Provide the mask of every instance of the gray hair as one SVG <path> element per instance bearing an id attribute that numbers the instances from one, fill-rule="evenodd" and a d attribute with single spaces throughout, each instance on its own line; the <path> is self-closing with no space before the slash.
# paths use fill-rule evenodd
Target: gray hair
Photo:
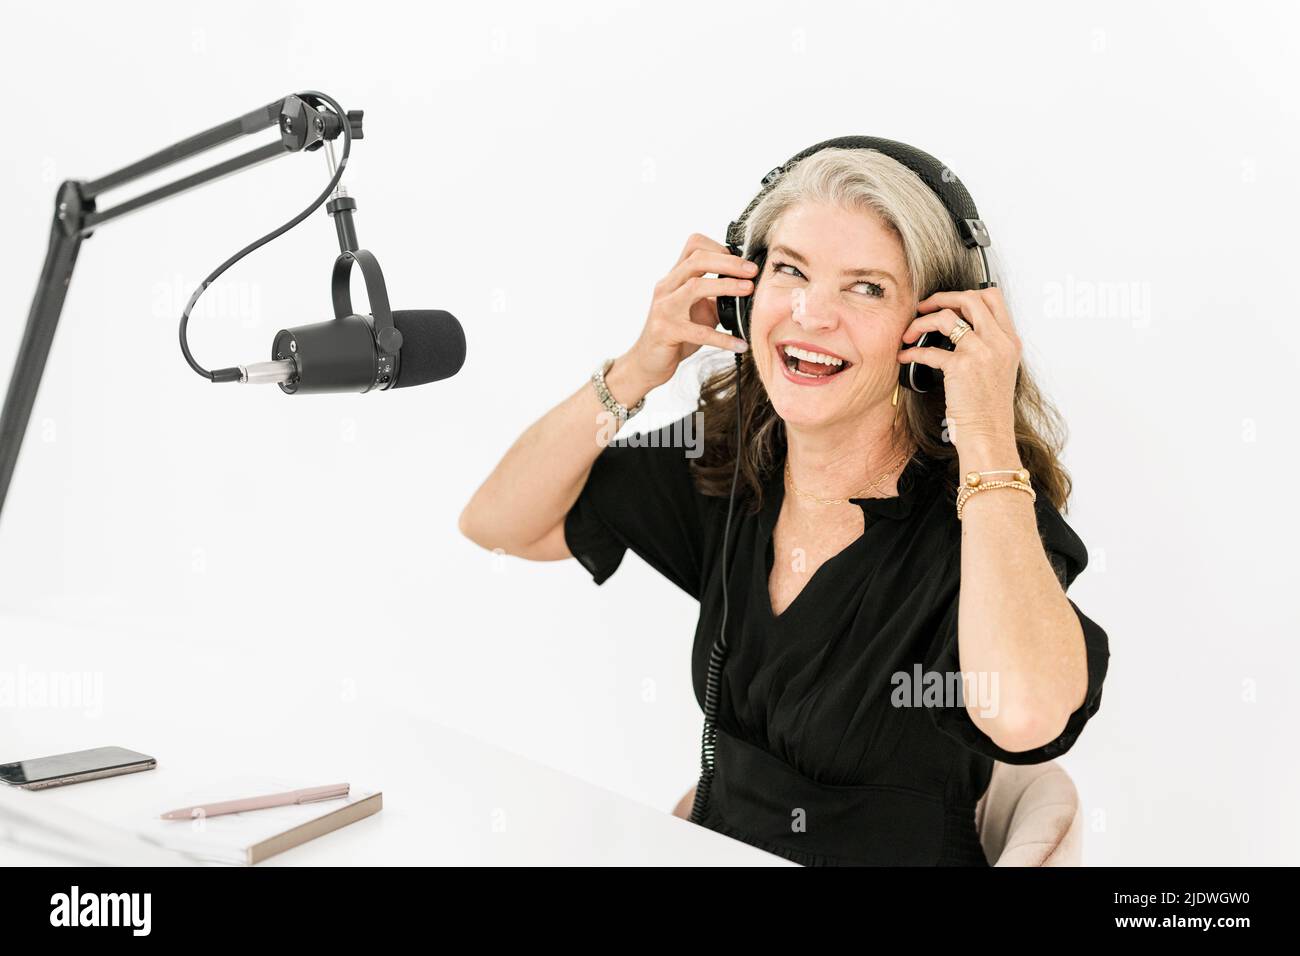
<path id="1" fill-rule="evenodd" d="M 937 291 L 976 288 L 983 277 L 978 251 L 964 247 L 949 213 L 937 195 L 910 169 L 878 150 L 828 147 L 803 159 L 786 172 L 750 212 L 745 224 L 746 252 L 768 245 L 769 234 L 784 213 L 799 203 L 818 202 L 843 208 L 869 210 L 878 216 L 900 238 L 912 288 L 918 301 Z"/>

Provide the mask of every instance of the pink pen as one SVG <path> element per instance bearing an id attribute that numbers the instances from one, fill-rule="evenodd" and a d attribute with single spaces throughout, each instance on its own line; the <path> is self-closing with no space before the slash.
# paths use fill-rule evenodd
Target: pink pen
<path id="1" fill-rule="evenodd" d="M 349 784 L 343 783 L 259 796 L 183 808 L 161 814 L 161 819 L 190 819 L 194 817 L 205 817 L 287 805 L 291 805 L 344 797 L 349 794 Z"/>

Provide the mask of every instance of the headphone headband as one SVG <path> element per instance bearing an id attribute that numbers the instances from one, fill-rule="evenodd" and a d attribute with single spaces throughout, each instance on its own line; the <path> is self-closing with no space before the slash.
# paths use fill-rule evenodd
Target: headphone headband
<path id="1" fill-rule="evenodd" d="M 740 249 L 744 239 L 743 228 L 751 212 L 778 181 L 797 163 L 815 153 L 827 148 L 871 149 L 888 156 L 914 172 L 942 202 L 953 221 L 959 236 L 968 248 L 990 246 L 990 238 L 973 201 L 965 187 L 951 170 L 928 153 L 907 144 L 883 138 L 863 136 L 843 136 L 822 141 L 799 152 L 784 163 L 768 172 L 761 180 L 760 190 L 738 219 L 728 225 L 726 244 Z"/>

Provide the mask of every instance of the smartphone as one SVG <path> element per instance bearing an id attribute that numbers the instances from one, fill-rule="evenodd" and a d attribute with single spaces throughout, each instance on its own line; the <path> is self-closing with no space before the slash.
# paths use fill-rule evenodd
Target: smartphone
<path id="1" fill-rule="evenodd" d="M 7 785 L 32 790 L 42 789 L 152 769 L 156 767 L 155 758 L 120 747 L 102 747 L 92 749 L 26 760 L 0 765 L 0 781 Z"/>

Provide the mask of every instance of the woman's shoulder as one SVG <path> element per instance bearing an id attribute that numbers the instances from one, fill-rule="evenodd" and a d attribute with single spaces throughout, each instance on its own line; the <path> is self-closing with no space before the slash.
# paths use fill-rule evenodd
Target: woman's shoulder
<path id="1" fill-rule="evenodd" d="M 953 551 L 951 556 L 954 563 L 958 561 L 961 537 L 961 524 L 955 513 L 955 504 L 960 478 L 954 458 L 918 449 L 916 456 L 919 463 L 915 472 L 918 485 L 913 492 L 923 495 L 929 507 L 921 511 L 935 520 L 926 526 L 931 533 L 945 536 Z M 1067 586 L 1088 566 L 1089 556 L 1084 541 L 1044 489 L 1036 488 L 1034 502 L 1034 514 L 1040 538 L 1059 579 Z M 1023 493 L 1009 490 L 1005 493 Z"/>
<path id="2" fill-rule="evenodd" d="M 1088 551 L 1082 539 L 1060 509 L 1044 494 L 1040 492 L 1035 503 L 1038 528 L 1044 547 L 1062 585 L 1067 588 L 1089 563 Z"/>
<path id="3" fill-rule="evenodd" d="M 594 440 L 605 442 L 565 520 L 565 536 L 570 552 L 585 565 L 599 585 L 620 565 L 625 550 L 631 549 L 693 596 L 698 597 L 703 554 L 704 524 L 698 497 L 689 473 L 690 457 L 698 455 L 703 435 L 689 415 L 657 427 L 641 428 L 621 437 L 602 436 Z"/>

